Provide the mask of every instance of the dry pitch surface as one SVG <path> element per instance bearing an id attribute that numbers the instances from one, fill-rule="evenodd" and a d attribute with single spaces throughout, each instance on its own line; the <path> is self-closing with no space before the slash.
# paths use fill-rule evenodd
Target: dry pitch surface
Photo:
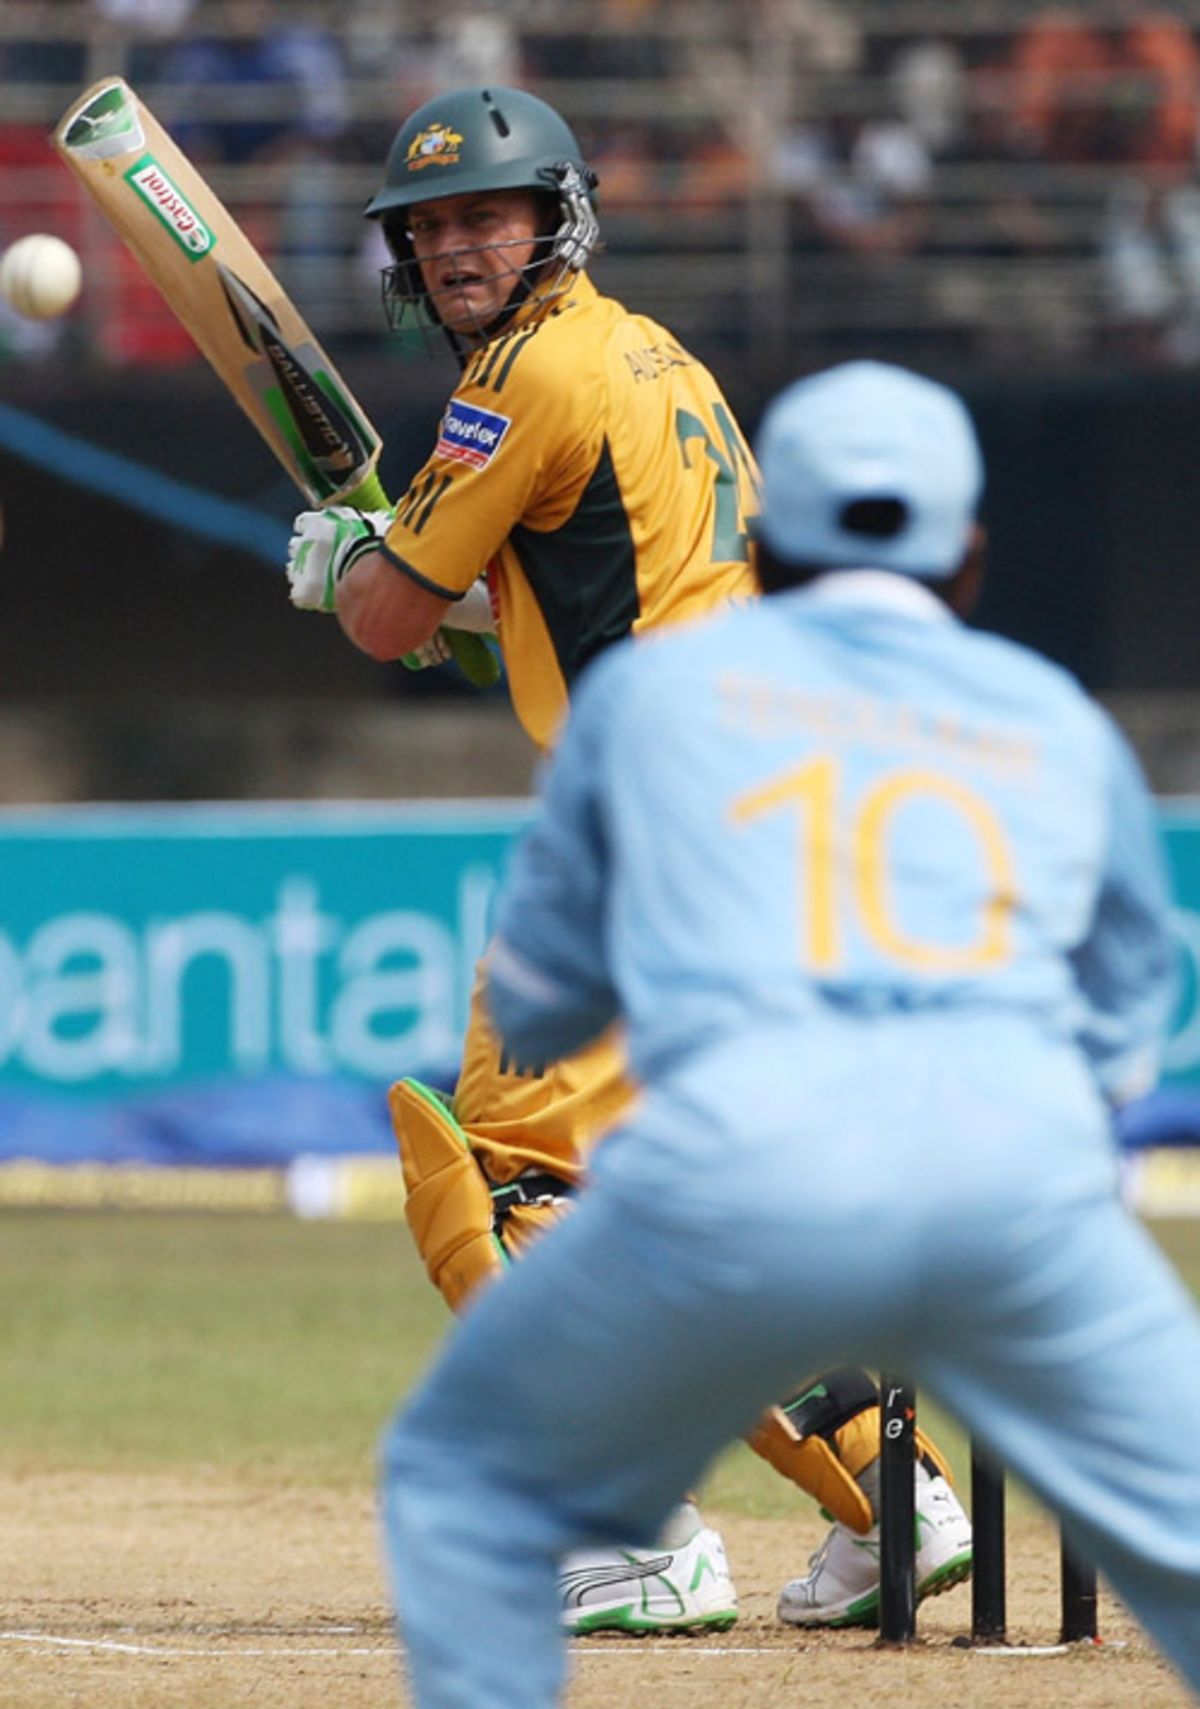
<path id="1" fill-rule="evenodd" d="M 60 1473 L 0 1477 L 4 1569 L 0 1601 L 0 1709 L 368 1709 L 404 1701 L 379 1567 L 373 1512 L 368 1497 L 235 1480 L 214 1471 L 191 1476 Z M 1040 1519 L 1018 1513 L 1009 1520 L 1009 1631 L 1023 1652 L 999 1657 L 954 1647 L 969 1621 L 969 1591 L 962 1586 L 921 1609 L 921 1642 L 908 1653 L 880 1652 L 866 1633 L 800 1634 L 775 1625 L 772 1606 L 778 1584 L 799 1569 L 823 1532 L 816 1515 L 764 1520 L 711 1513 L 725 1533 L 742 1597 L 743 1619 L 733 1631 L 706 1639 L 642 1640 L 598 1638 L 573 1645 L 570 1709 L 723 1709 L 846 1706 L 886 1700 L 892 1709 L 959 1706 L 1181 1709 L 1189 1698 L 1110 1596 L 1102 1599 L 1103 1645 L 1063 1655 L 1034 1653 L 1057 1638 L 1056 1535 Z"/>

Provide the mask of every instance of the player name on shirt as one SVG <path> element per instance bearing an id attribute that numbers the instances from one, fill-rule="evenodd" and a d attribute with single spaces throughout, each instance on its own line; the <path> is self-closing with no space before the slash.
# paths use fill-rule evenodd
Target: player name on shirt
<path id="1" fill-rule="evenodd" d="M 936 749 L 1010 778 L 1037 781 L 1043 753 L 1037 740 L 1020 732 L 975 726 L 943 714 L 931 715 L 916 706 L 881 702 L 866 694 L 822 694 L 782 687 L 764 679 L 724 672 L 716 685 L 723 724 L 769 740 L 800 727 L 826 742 L 873 742 L 887 748 Z"/>
<path id="2" fill-rule="evenodd" d="M 625 353 L 625 359 L 637 382 L 652 380 L 673 368 L 695 366 L 695 359 L 679 346 L 669 341 Z"/>

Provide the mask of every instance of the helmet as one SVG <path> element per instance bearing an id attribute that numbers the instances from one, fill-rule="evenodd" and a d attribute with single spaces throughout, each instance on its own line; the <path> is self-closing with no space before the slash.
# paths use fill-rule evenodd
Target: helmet
<path id="1" fill-rule="evenodd" d="M 553 107 L 525 91 L 502 87 L 475 87 L 435 97 L 416 110 L 399 130 L 388 155 L 384 185 L 366 207 L 366 217 L 379 219 L 395 263 L 384 275 L 384 296 L 392 322 L 399 325 L 407 308 L 422 306 L 436 319 L 436 310 L 427 302 L 407 228 L 407 213 L 414 205 L 444 196 L 524 188 L 545 193 L 549 207 L 548 228 L 514 295 L 518 302 L 536 281 L 542 298 L 562 293 L 571 274 L 585 267 L 599 235 L 593 203 L 597 177 L 583 159 L 575 135 Z"/>

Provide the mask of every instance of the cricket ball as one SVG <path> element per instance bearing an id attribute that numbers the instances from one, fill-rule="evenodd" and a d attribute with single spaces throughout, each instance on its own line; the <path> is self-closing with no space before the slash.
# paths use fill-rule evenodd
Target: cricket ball
<path id="1" fill-rule="evenodd" d="M 77 298 L 82 280 L 81 264 L 75 250 L 59 237 L 48 234 L 32 234 L 18 240 L 6 251 L 0 264 L 0 293 L 17 313 L 29 319 L 49 319 L 63 314 Z"/>

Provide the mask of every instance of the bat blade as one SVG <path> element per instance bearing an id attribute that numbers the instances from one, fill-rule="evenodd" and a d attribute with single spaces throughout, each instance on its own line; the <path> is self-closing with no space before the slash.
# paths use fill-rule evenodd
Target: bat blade
<path id="1" fill-rule="evenodd" d="M 340 396 L 318 349 L 311 345 L 297 349 L 290 345 L 273 312 L 235 272 L 218 262 L 216 270 L 237 330 L 252 355 L 266 362 L 274 383 L 263 388 L 264 400 L 289 437 L 295 435 L 294 452 L 310 461 L 332 493 L 342 493 L 372 466 L 373 432 L 348 398 Z M 253 372 L 256 383 L 267 376 L 258 363 Z"/>
<path id="2" fill-rule="evenodd" d="M 380 453 L 380 438 L 295 306 L 227 208 L 126 82 L 114 76 L 91 87 L 66 111 L 54 134 L 54 146 L 80 184 L 125 243 L 306 498 L 315 505 L 359 501 L 359 489 L 377 490 L 371 480 Z"/>
<path id="3" fill-rule="evenodd" d="M 85 91 L 66 112 L 53 135 L 55 148 L 87 194 L 127 246 L 310 504 L 346 503 L 377 511 L 390 507 L 376 472 L 381 438 L 265 261 L 198 171 L 123 79 L 109 76 Z M 458 668 L 479 687 L 491 686 L 500 675 L 496 656 L 478 634 L 446 631 Z"/>

